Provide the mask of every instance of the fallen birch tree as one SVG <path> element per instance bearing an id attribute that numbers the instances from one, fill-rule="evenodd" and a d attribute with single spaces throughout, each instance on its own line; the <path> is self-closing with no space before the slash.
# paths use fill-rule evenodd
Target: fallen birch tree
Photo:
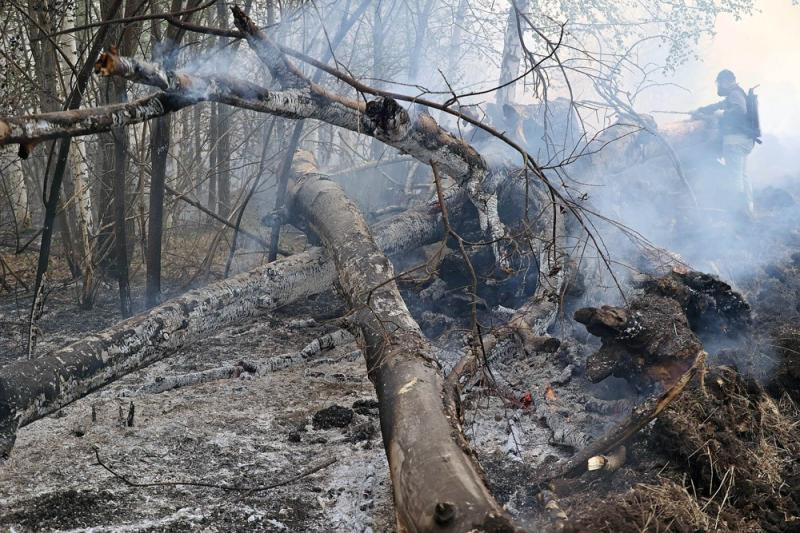
<path id="1" fill-rule="evenodd" d="M 295 157 L 296 182 L 292 191 L 294 213 L 309 225 L 325 244 L 337 269 L 339 286 L 352 312 L 351 320 L 362 332 L 368 374 L 375 387 L 378 398 L 382 433 L 391 475 L 398 529 L 402 531 L 512 531 L 513 526 L 487 489 L 482 474 L 463 436 L 454 402 L 443 402 L 445 381 L 435 357 L 433 348 L 409 313 L 394 280 L 394 268 L 373 239 L 363 217 L 337 184 L 320 175 L 310 153 L 304 152 Z"/>
<path id="2" fill-rule="evenodd" d="M 202 333 L 236 321 L 244 317 L 265 313 L 303 298 L 328 290 L 336 280 L 336 271 L 324 249 L 314 248 L 203 288 L 193 290 L 150 311 L 130 318 L 39 359 L 17 361 L 5 366 L 0 373 L 0 455 L 7 455 L 12 449 L 18 429 L 47 415 L 133 371 L 141 369 L 167 356 Z M 441 235 L 441 213 L 426 206 L 403 214 L 379 224 L 376 228 L 377 242 L 392 253 L 399 253 L 433 241 Z M 459 194 L 448 196 L 452 210 L 458 210 L 463 198 Z"/>

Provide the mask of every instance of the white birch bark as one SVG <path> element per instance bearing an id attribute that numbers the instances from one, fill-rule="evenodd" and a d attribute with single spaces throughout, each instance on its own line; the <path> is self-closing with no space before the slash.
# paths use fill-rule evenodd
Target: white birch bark
<path id="1" fill-rule="evenodd" d="M 518 76 L 521 63 L 523 50 L 521 45 L 517 13 L 514 5 L 524 13 L 527 11 L 531 0 L 510 0 L 510 4 L 504 37 L 504 44 L 501 62 L 499 85 L 509 84 L 498 89 L 496 95 L 497 106 L 515 102 L 516 92 L 516 83 L 510 81 Z"/>
<path id="2" fill-rule="evenodd" d="M 209 331 L 249 316 L 261 314 L 331 288 L 336 279 L 336 267 L 320 247 L 304 252 L 188 293 L 43 357 L 11 363 L 0 370 L 0 456 L 7 455 L 12 449 L 18 428 L 39 419 L 133 371 L 143 368 L 171 354 L 178 348 L 200 338 Z M 377 226 L 376 231 L 387 248 L 400 253 L 433 241 L 442 235 L 441 214 L 426 207 L 400 216 Z M 454 205 L 463 199 L 453 195 L 451 209 L 459 209 Z M 391 242 L 401 237 L 400 243 Z"/>

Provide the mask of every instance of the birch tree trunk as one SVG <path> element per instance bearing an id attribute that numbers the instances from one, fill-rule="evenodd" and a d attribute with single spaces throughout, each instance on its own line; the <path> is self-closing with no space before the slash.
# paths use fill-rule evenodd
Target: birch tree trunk
<path id="1" fill-rule="evenodd" d="M 391 473 L 398 531 L 465 531 L 474 530 L 513 531 L 513 526 L 485 486 L 482 474 L 470 451 L 459 425 L 456 404 L 445 401 L 444 380 L 432 347 L 410 314 L 393 279 L 394 269 L 377 245 L 356 205 L 346 197 L 338 184 L 319 175 L 310 152 L 299 152 L 295 160 L 297 182 L 293 188 L 293 212 L 306 221 L 323 242 L 335 263 L 340 288 L 352 311 L 351 319 L 360 329 L 366 346 L 364 352 L 369 376 L 375 386 L 378 398 L 383 439 Z"/>
<path id="2" fill-rule="evenodd" d="M 516 83 L 509 83 L 518 76 L 521 62 L 522 50 L 516 8 L 523 12 L 527 11 L 531 0 L 523 0 L 519 2 L 515 0 L 510 0 L 509 12 L 504 37 L 504 47 L 501 62 L 500 85 L 509 84 L 497 90 L 496 99 L 498 106 L 514 102 L 516 95 Z"/>
<path id="3" fill-rule="evenodd" d="M 94 231 L 94 227 L 91 206 L 91 191 L 89 185 L 89 173 L 86 158 L 86 143 L 84 138 L 79 137 L 72 140 L 72 146 L 69 153 L 69 170 L 65 187 L 71 194 L 72 198 L 68 199 L 72 220 L 77 247 L 77 257 L 81 271 L 82 285 L 79 301 L 80 305 L 83 309 L 89 309 L 93 306 L 95 292 L 94 255 L 91 244 Z M 65 35 L 67 57 L 71 58 L 74 65 L 79 64 L 81 43 L 79 42 L 77 32 L 72 32 Z M 81 26 L 85 21 L 85 15 L 79 7 L 81 5 L 79 1 L 73 9 L 74 13 L 73 26 Z M 109 9 L 104 6 L 104 12 Z"/>
<path id="4" fill-rule="evenodd" d="M 166 357 L 180 346 L 198 339 L 211 330 L 246 317 L 264 313 L 329 289 L 336 280 L 336 271 L 333 263 L 321 248 L 310 250 L 193 291 L 48 355 L 34 360 L 19 360 L 0 369 L 0 456 L 7 455 L 12 448 L 18 428 L 44 417 L 129 373 Z M 435 212 L 425 205 L 376 226 L 377 241 L 390 252 L 401 253 L 434 241 L 442 235 L 441 212 Z M 451 212 L 465 205 L 465 195 L 453 194 L 445 200 Z"/>

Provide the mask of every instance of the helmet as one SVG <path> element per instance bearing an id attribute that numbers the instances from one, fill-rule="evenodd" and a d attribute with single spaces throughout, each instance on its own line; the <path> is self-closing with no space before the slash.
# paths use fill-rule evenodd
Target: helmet
<path id="1" fill-rule="evenodd" d="M 731 70 L 725 69 L 718 73 L 716 80 L 719 84 L 720 82 L 724 83 L 736 83 L 736 78 L 734 74 Z"/>

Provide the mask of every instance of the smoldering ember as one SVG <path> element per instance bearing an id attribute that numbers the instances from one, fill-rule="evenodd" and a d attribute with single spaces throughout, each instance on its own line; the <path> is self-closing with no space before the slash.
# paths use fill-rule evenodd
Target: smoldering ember
<path id="1" fill-rule="evenodd" d="M 674 0 L 556 2 L 469 0 L 225 1 L 221 0 L 0 1 L 0 528 L 4 531 L 490 531 L 800 531 L 800 134 L 800 62 L 796 42 L 800 5 L 790 0 Z"/>

